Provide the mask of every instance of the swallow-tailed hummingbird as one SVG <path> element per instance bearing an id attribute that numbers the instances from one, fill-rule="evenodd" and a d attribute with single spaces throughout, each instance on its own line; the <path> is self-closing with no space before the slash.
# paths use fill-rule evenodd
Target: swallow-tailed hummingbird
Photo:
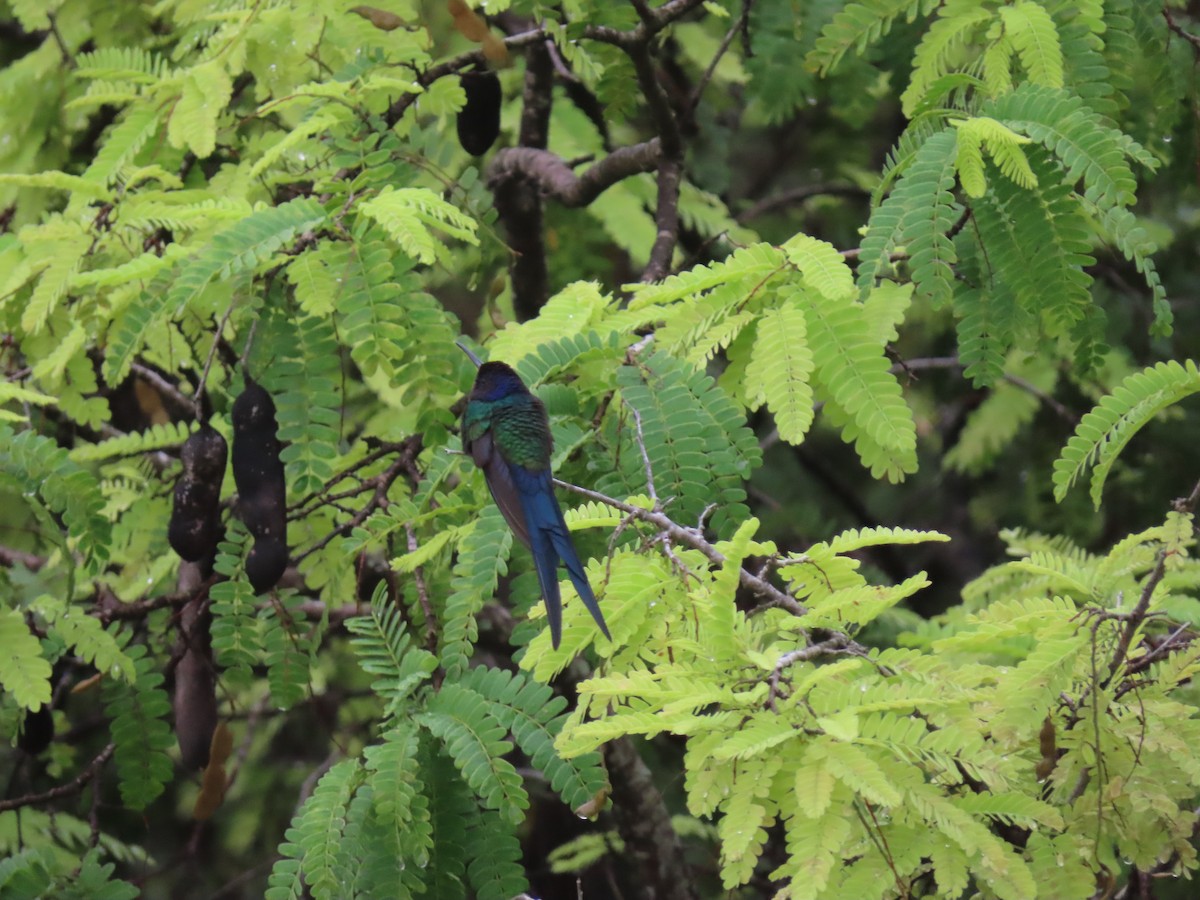
<path id="1" fill-rule="evenodd" d="M 547 612 L 553 648 L 557 649 L 561 638 L 561 599 L 556 569 L 561 560 L 581 599 L 606 637 L 611 637 L 570 535 L 554 492 L 551 468 L 552 437 L 545 407 L 510 366 L 500 362 L 483 362 L 461 342 L 457 343 L 479 368 L 462 417 L 462 447 L 482 471 L 492 496 L 515 536 L 531 550 Z"/>

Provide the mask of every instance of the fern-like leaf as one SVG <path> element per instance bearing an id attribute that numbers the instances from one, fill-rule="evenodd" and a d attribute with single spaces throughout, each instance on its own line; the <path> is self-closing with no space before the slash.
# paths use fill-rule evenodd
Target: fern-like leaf
<path id="1" fill-rule="evenodd" d="M 562 697 L 556 697 L 548 687 L 529 680 L 522 674 L 484 667 L 479 667 L 472 670 L 461 683 L 488 699 L 491 716 L 511 732 L 518 745 L 536 768 L 545 774 L 552 787 L 571 809 L 579 807 L 601 790 L 606 782 L 598 754 L 584 754 L 568 761 L 561 758 L 554 747 L 554 741 L 562 727 L 566 702 Z"/>
<path id="2" fill-rule="evenodd" d="M 219 55 L 210 61 L 202 63 L 183 73 L 180 96 L 172 109 L 166 133 L 173 147 L 190 149 L 199 158 L 205 158 L 213 153 L 216 143 L 218 119 L 228 104 L 232 93 L 233 83 Z"/>
<path id="3" fill-rule="evenodd" d="M 251 667 L 258 663 L 262 650 L 262 639 L 256 615 L 255 592 L 245 577 L 245 565 L 247 533 L 239 519 L 231 521 L 224 540 L 219 543 L 214 568 L 227 579 L 214 585 L 210 592 L 213 619 L 210 631 L 214 653 L 219 663 L 228 668 L 227 676 L 243 683 L 249 682 Z"/>
<path id="4" fill-rule="evenodd" d="M 235 225 L 219 233 L 196 255 L 182 265 L 167 295 L 167 304 L 180 313 L 213 282 L 243 271 L 252 270 L 271 257 L 298 234 L 314 229 L 324 221 L 325 213 L 318 201 L 308 198 L 298 198 L 291 201 L 255 211 Z"/>
<path id="5" fill-rule="evenodd" d="M 673 498 L 675 513 L 680 520 L 695 521 L 710 503 L 719 505 L 712 522 L 718 533 L 727 533 L 742 516 L 745 493 L 742 483 L 761 460 L 761 452 L 738 410 L 704 372 L 691 369 L 684 363 L 660 351 L 632 366 L 624 366 L 616 373 L 623 403 L 636 409 L 642 421 L 642 437 L 659 496 Z M 646 476 L 632 415 L 609 425 L 624 428 L 623 436 L 613 436 L 619 448 L 617 462 L 598 482 L 599 491 L 624 496 L 647 493 Z"/>
<path id="6" fill-rule="evenodd" d="M 0 611 L 0 645 L 5 649 L 0 655 L 0 684 L 13 698 L 19 706 L 35 711 L 51 701 L 51 669 L 49 661 L 42 656 L 40 642 L 30 631 L 22 613 L 13 609 Z"/>
<path id="7" fill-rule="evenodd" d="M 55 441 L 29 430 L 15 435 L 10 428 L 0 425 L 0 480 L 9 479 L 18 487 L 16 493 L 41 498 L 49 509 L 61 515 L 69 537 L 74 540 L 90 565 L 97 565 L 107 559 L 112 535 L 111 523 L 103 516 L 105 500 L 95 477 L 70 459 L 66 450 L 58 447 Z"/>
<path id="8" fill-rule="evenodd" d="M 969 0 L 941 4 L 937 18 L 923 36 L 914 56 L 912 75 L 908 86 L 900 98 L 905 114 L 911 117 L 930 92 L 931 87 L 950 70 L 949 61 L 982 25 L 991 21 L 993 15 L 992 11 Z"/>
<path id="9" fill-rule="evenodd" d="M 134 432 L 99 442 L 79 445 L 70 451 L 70 458 L 77 462 L 86 462 L 109 459 L 122 456 L 130 456 L 164 448 L 180 446 L 188 438 L 193 428 L 193 422 L 178 422 L 155 425 L 143 432 Z"/>
<path id="10" fill-rule="evenodd" d="M 347 827 L 347 811 L 354 793 L 362 783 L 363 773 L 361 763 L 356 759 L 347 759 L 338 763 L 322 776 L 312 794 L 293 819 L 280 850 L 283 856 L 273 868 L 266 900 L 285 900 L 305 894 L 299 880 L 301 872 L 315 900 L 337 900 L 348 895 L 349 874 L 338 858 L 344 850 L 341 841 Z"/>
<path id="11" fill-rule="evenodd" d="M 285 465 L 289 490 L 299 495 L 318 492 L 333 478 L 335 461 L 339 458 L 342 399 L 341 388 L 341 366 L 336 337 L 329 319 L 310 316 L 294 322 L 275 317 L 272 321 L 284 358 L 275 360 L 263 382 L 276 399 L 279 440 L 287 444 L 280 456 Z"/>
<path id="12" fill-rule="evenodd" d="M 374 810 L 383 826 L 396 833 L 403 863 L 410 863 L 420 867 L 427 865 L 432 844 L 432 834 L 428 801 L 423 793 L 424 781 L 419 765 L 418 731 L 409 723 L 399 723 L 384 735 L 383 743 L 367 748 L 364 754 L 372 788 Z"/>
<path id="13" fill-rule="evenodd" d="M 984 111 L 995 119 L 1043 144 L 1061 160 L 1071 183 L 1084 181 L 1085 196 L 1103 209 L 1130 205 L 1134 199 L 1136 181 L 1127 161 L 1128 156 L 1153 167 L 1154 163 L 1137 144 L 1106 123 L 1078 98 L 1063 90 L 1026 83 L 1012 93 L 989 103 Z"/>
<path id="14" fill-rule="evenodd" d="M 484 809 L 471 816 L 468 840 L 473 854 L 467 869 L 468 878 L 478 900 L 510 900 L 523 894 L 528 888 L 528 881 L 521 863 L 522 851 L 520 840 L 500 814 L 490 809 Z"/>
<path id="15" fill-rule="evenodd" d="M 354 635 L 352 642 L 364 671 L 381 677 L 372 685 L 372 689 L 387 701 L 389 714 L 394 713 L 398 704 L 414 692 L 436 668 L 437 660 L 427 651 L 413 645 L 399 608 L 387 602 L 386 584 L 375 591 L 369 614 L 348 619 L 345 627 Z"/>
<path id="16" fill-rule="evenodd" d="M 166 751 L 176 743 L 165 718 L 170 710 L 170 703 L 162 687 L 163 677 L 154 658 L 148 656 L 145 645 L 135 644 L 124 650 L 136 670 L 136 679 L 131 685 L 116 679 L 105 679 L 103 694 L 106 710 L 110 718 L 110 732 L 115 746 L 115 758 L 122 800 L 129 809 L 142 810 L 163 792 L 165 784 L 172 778 L 173 768 Z"/>
<path id="17" fill-rule="evenodd" d="M 465 672 L 470 650 L 477 636 L 476 616 L 486 602 L 493 597 L 498 577 L 507 570 L 507 559 L 512 543 L 512 534 L 495 505 L 489 505 L 477 518 L 474 530 L 464 541 L 454 568 L 443 618 L 440 653 L 442 665 L 455 676 Z"/>
<path id="18" fill-rule="evenodd" d="M 91 182 L 102 185 L 107 185 L 118 179 L 123 171 L 158 130 L 160 123 L 160 111 L 154 104 L 148 102 L 133 105 L 110 132 L 82 177 Z"/>
<path id="19" fill-rule="evenodd" d="M 885 474 L 895 481 L 916 470 L 916 433 L 911 411 L 904 402 L 901 389 L 881 348 L 870 340 L 860 305 L 815 296 L 805 310 L 817 373 L 827 395 L 847 421 L 841 422 L 846 440 L 854 440 L 859 454 L 875 475 Z"/>
<path id="20" fill-rule="evenodd" d="M 469 788 L 447 755 L 434 749 L 434 742 L 426 735 L 420 746 L 419 766 L 429 802 L 430 824 L 432 839 L 428 865 L 422 869 L 426 889 L 423 898 L 434 900 L 455 900 L 467 895 L 466 870 L 468 855 L 469 821 L 479 810 Z"/>
<path id="21" fill-rule="evenodd" d="M 1084 416 L 1054 465 L 1053 479 L 1055 497 L 1060 503 L 1070 488 L 1088 468 L 1093 468 L 1090 496 L 1098 509 L 1105 480 L 1118 456 L 1134 435 L 1160 411 L 1184 398 L 1200 391 L 1200 371 L 1194 361 L 1189 360 L 1183 365 L 1174 361 L 1162 362 L 1127 377 L 1089 413 Z"/>
<path id="22" fill-rule="evenodd" d="M 910 23 L 918 15 L 929 14 L 938 4 L 937 0 L 860 0 L 846 5 L 826 26 L 815 46 L 806 59 L 806 67 L 824 74 L 836 66 L 845 54 L 854 47 L 861 51 L 870 44 L 877 42 L 890 31 L 897 18 L 904 16 Z"/>
<path id="23" fill-rule="evenodd" d="M 427 264 L 435 263 L 439 252 L 439 245 L 433 233 L 434 229 L 471 244 L 478 244 L 475 221 L 452 205 L 425 188 L 394 189 L 390 187 L 374 197 L 359 204 L 359 211 L 378 222 L 390 236 L 413 260 Z"/>
<path id="24" fill-rule="evenodd" d="M 787 304 L 766 312 L 758 320 L 754 350 L 746 371 L 747 391 L 752 392 L 750 405 L 753 410 L 765 402 L 774 415 L 780 438 L 792 444 L 800 444 L 813 421 L 813 396 L 810 380 L 814 366 L 812 350 L 808 347 L 806 318 L 802 306 L 795 304 Z"/>
<path id="25" fill-rule="evenodd" d="M 1060 89 L 1064 84 L 1063 55 L 1059 37 L 1054 21 L 1045 7 L 1030 0 L 1019 0 L 1015 4 L 1001 7 L 999 11 L 1006 31 L 1032 83 Z"/>
<path id="26" fill-rule="evenodd" d="M 416 721 L 440 739 L 462 775 L 486 808 L 496 810 L 509 824 L 517 824 L 523 819 L 528 803 L 528 797 L 513 766 L 502 757 L 513 748 L 503 737 L 505 730 L 488 712 L 487 701 L 475 691 L 457 684 L 446 684 L 431 700 L 425 713 L 419 714 Z"/>
<path id="27" fill-rule="evenodd" d="M 861 247 L 857 279 L 860 287 L 865 290 L 874 284 L 874 278 L 883 274 L 890 255 L 899 244 L 907 244 L 913 281 L 919 292 L 938 302 L 946 301 L 953 294 L 953 265 L 956 259 L 953 245 L 947 235 L 959 215 L 959 209 L 950 192 L 954 185 L 956 137 L 953 131 L 944 131 L 930 137 L 917 151 L 892 193 L 873 213 Z"/>
<path id="28" fill-rule="evenodd" d="M 343 290 L 337 303 L 345 340 L 351 348 L 351 356 L 367 377 L 381 372 L 389 377 L 393 375 L 396 362 L 405 343 L 407 331 L 403 324 L 404 313 L 399 301 L 401 294 L 392 260 L 392 252 L 384 241 L 366 238 L 351 244 L 337 257 L 331 257 L 331 266 L 342 280 Z"/>

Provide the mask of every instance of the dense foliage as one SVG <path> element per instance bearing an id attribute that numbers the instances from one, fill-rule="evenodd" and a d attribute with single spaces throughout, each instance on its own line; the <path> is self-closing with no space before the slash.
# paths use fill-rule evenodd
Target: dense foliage
<path id="1" fill-rule="evenodd" d="M 378 0 L 368 7 L 323 0 L 0 0 L 0 773 L 0 897 L 563 897 L 997 898 L 1191 897 L 1200 791 L 1200 566 L 1191 557 L 1200 492 L 1195 248 L 1200 240 L 1200 7 L 1177 0 L 571 0 Z M 466 333 L 481 356 L 510 363 L 548 408 L 566 515 L 612 634 L 605 639 L 565 579 L 563 640 L 552 648 L 535 573 L 461 446 L 456 418 L 475 371 L 453 342 Z"/>

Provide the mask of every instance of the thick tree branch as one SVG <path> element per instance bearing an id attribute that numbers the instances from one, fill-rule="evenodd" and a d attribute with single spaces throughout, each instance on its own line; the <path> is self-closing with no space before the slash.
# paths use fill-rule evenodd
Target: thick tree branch
<path id="1" fill-rule="evenodd" d="M 495 191 L 501 183 L 522 178 L 533 183 L 543 195 L 552 197 L 566 207 L 579 207 L 588 205 L 607 188 L 632 175 L 653 170 L 660 159 L 659 141 L 655 139 L 647 142 L 619 149 L 590 167 L 581 175 L 576 175 L 562 158 L 549 151 L 524 147 L 508 148 L 498 151 L 489 168 L 488 183 Z"/>
<path id="2" fill-rule="evenodd" d="M 649 769 L 640 757 L 630 737 L 622 737 L 609 742 L 605 748 L 605 761 L 612 786 L 613 813 L 625 845 L 625 852 L 636 869 L 635 879 L 640 889 L 640 896 L 652 900 L 694 900 L 693 877 L 687 865 L 679 839 L 671 824 L 670 815 Z"/>
<path id="3" fill-rule="evenodd" d="M 514 253 L 509 267 L 514 306 L 518 320 L 525 321 L 535 317 L 548 298 L 549 284 L 545 251 L 542 200 L 536 186 L 523 179 L 516 178 L 490 183 L 493 188 L 496 208 L 506 228 L 508 246 Z M 543 41 L 527 47 L 522 113 L 518 143 L 520 147 L 543 150 L 547 147 L 554 78 L 553 63 Z"/>
<path id="4" fill-rule="evenodd" d="M 656 74 L 647 44 L 639 43 L 627 48 L 643 93 L 647 100 L 653 120 L 661 142 L 662 159 L 658 168 L 658 188 L 655 213 L 657 232 L 642 279 L 643 283 L 657 281 L 669 274 L 679 231 L 678 202 L 683 166 L 683 145 L 677 120 Z"/>

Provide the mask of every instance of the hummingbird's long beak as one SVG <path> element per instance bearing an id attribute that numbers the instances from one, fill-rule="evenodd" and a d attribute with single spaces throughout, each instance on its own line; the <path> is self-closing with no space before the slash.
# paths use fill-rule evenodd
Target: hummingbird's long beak
<path id="1" fill-rule="evenodd" d="M 483 362 L 460 338 L 455 341 L 456 345 L 467 355 L 477 368 L 481 366 Z"/>

